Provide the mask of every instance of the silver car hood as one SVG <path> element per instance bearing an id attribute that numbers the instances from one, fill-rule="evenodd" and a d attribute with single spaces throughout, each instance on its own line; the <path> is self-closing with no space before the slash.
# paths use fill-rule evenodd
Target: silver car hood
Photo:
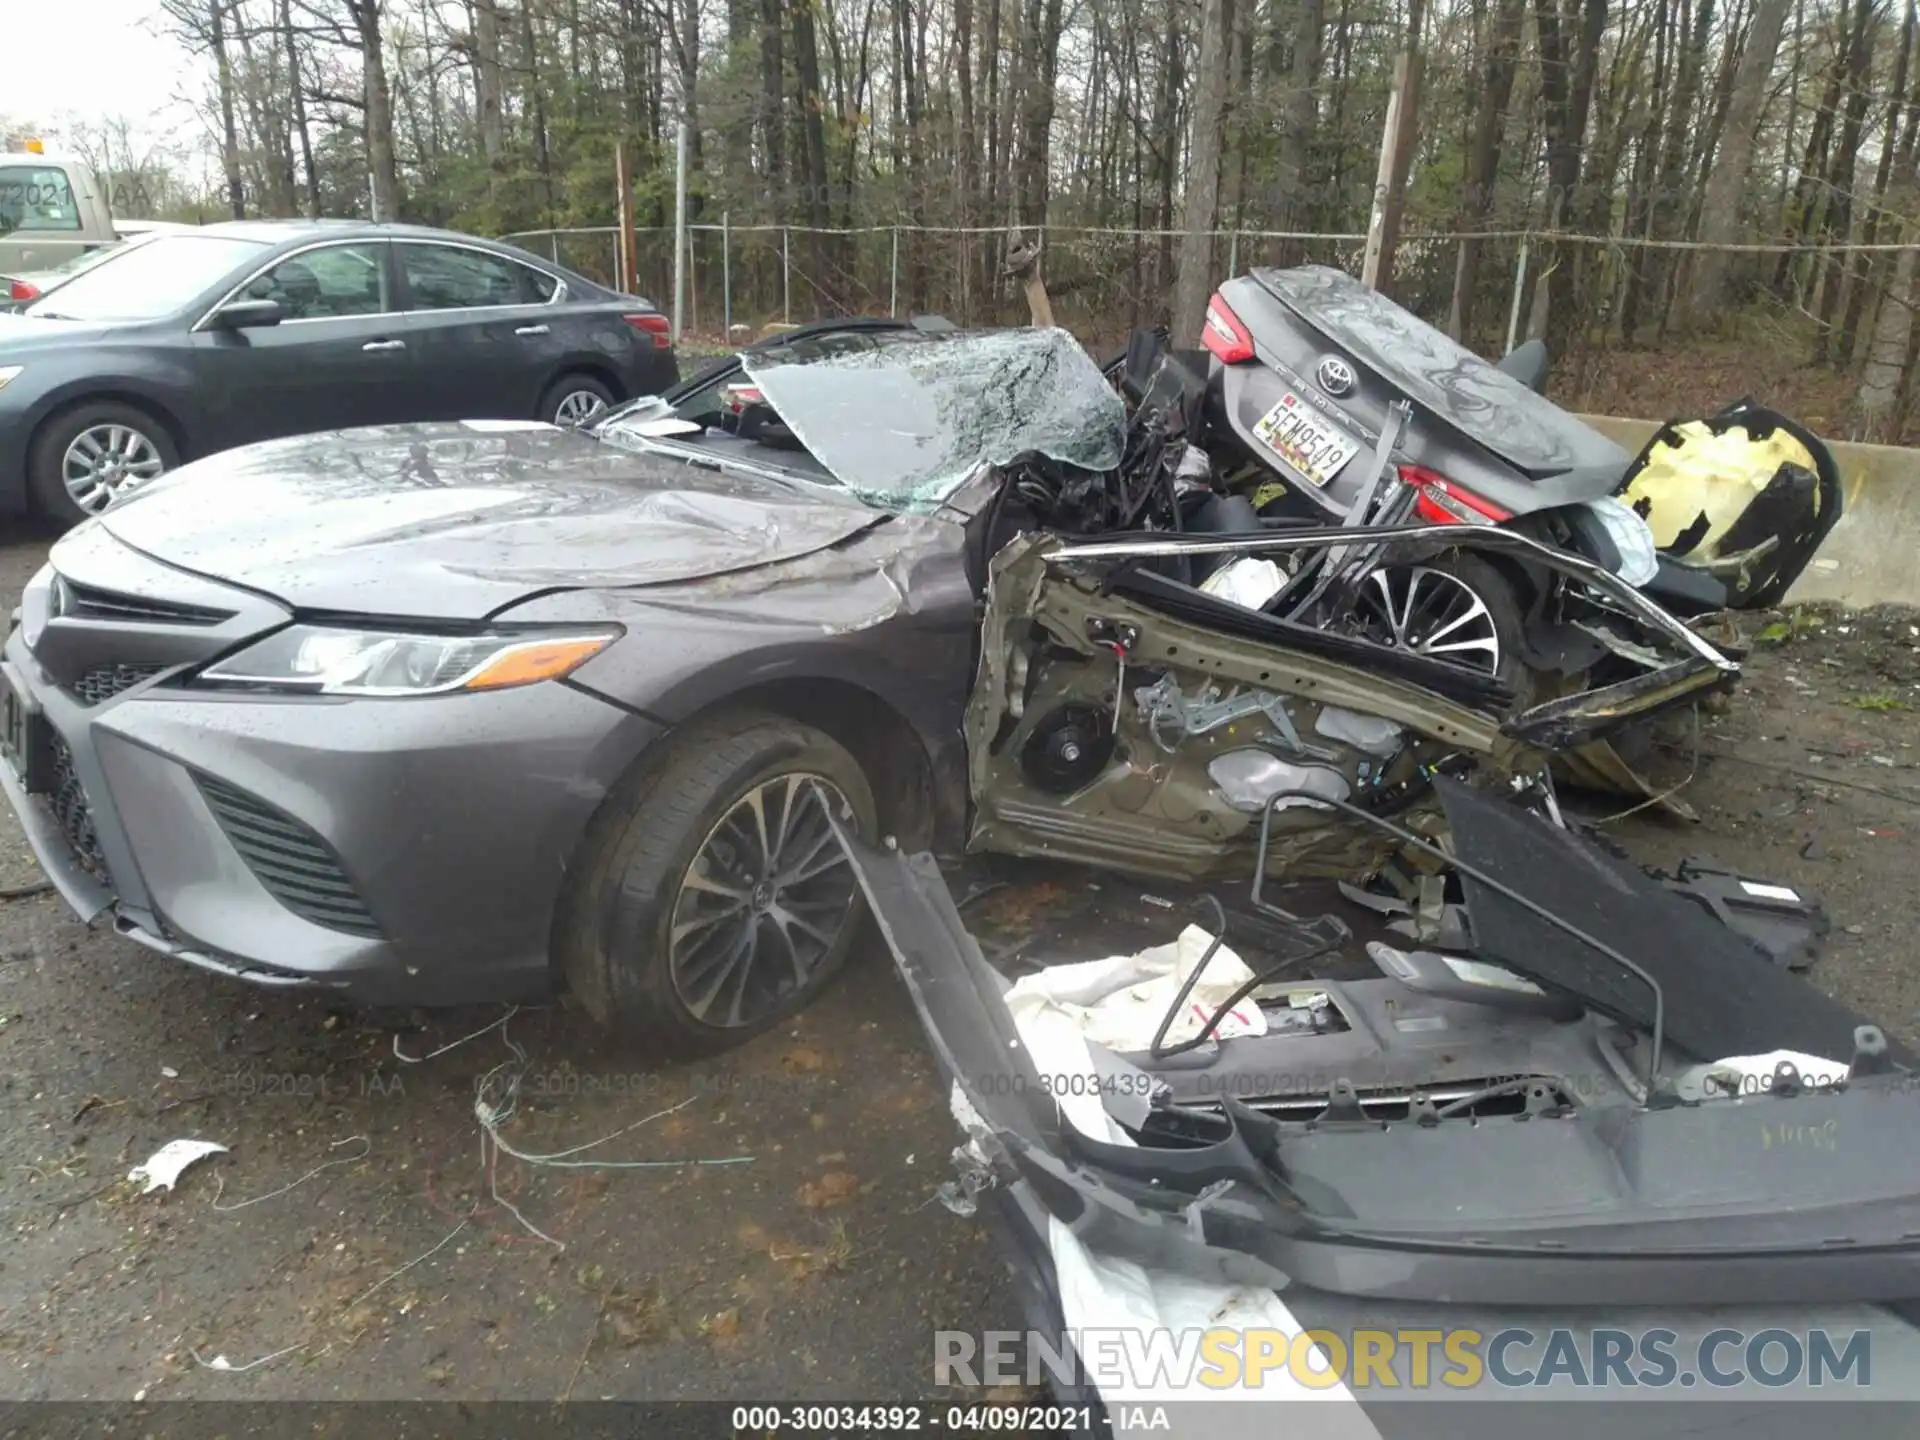
<path id="1" fill-rule="evenodd" d="M 169 565 L 270 596 L 301 611 L 475 621 L 542 591 L 684 583 L 790 560 L 838 544 L 886 518 L 830 488 L 701 467 L 673 457 L 635 453 L 575 432 L 529 422 L 468 421 L 330 432 L 243 447 L 188 464 L 111 508 L 97 522 L 117 539 Z"/>

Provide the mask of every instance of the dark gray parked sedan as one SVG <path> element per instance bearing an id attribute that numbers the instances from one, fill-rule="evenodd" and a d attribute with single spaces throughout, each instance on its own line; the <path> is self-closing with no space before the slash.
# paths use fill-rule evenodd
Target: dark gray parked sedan
<path id="1" fill-rule="evenodd" d="M 581 423 L 623 399 L 668 388 L 678 375 L 666 317 L 645 301 L 623 296 L 514 247 L 419 227 L 350 222 L 262 221 L 220 224 L 128 245 L 16 314 L 0 315 L 0 514 L 34 508 L 57 519 L 78 520 L 177 464 L 248 442 L 355 425 L 493 417 Z"/>
<path id="2" fill-rule="evenodd" d="M 505 419 L 363 429 L 248 446 L 182 467 L 68 534 L 27 589 L 0 668 L 4 787 L 48 873 L 80 914 L 190 963 L 257 982 L 416 1003 L 524 996 L 561 982 L 656 1053 L 714 1050 L 790 1013 L 826 982 L 856 939 L 857 885 L 827 815 L 914 846 L 959 845 L 970 807 L 975 847 L 1069 858 L 1182 879 L 1245 873 L 1260 829 L 1256 792 L 1303 772 L 1275 755 L 1305 756 L 1322 791 L 1415 806 L 1435 768 L 1511 744 L 1498 719 L 1516 700 L 1485 674 L 1266 616 L 1205 589 L 1199 567 L 1123 561 L 1098 584 L 1066 572 L 1055 534 L 1128 524 L 1170 491 L 1170 470 L 1139 458 L 1117 394 L 1064 331 L 938 338 L 903 331 L 824 360 L 778 346 L 583 431 Z M 1301 873 L 1353 874 L 1380 845 L 1327 810 L 1294 809 L 1275 833 L 1269 858 Z M 1636 703 L 1601 694 L 1590 717 L 1572 695 L 1542 708 L 1556 735 L 1632 714 Z M 1610 576 L 1591 576 L 1681 639 L 1687 633 Z M 1337 533 L 1235 539 L 1280 553 Z M 1453 544 L 1530 543 L 1453 529 L 1419 531 Z M 1535 734 L 1534 712 L 1520 710 L 1508 733 Z"/>

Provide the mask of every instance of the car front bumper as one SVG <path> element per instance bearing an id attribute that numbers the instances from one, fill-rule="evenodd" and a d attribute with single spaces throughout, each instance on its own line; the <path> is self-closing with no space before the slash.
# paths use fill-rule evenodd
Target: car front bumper
<path id="1" fill-rule="evenodd" d="M 435 1004 L 533 996 L 549 987 L 548 946 L 555 907 L 586 824 L 608 789 L 659 729 L 579 689 L 555 682 L 489 694 L 378 700 L 261 697 L 168 689 L 163 675 L 91 706 L 55 680 L 15 628 L 5 646 L 6 680 L 46 749 L 37 766 L 0 765 L 0 783 L 47 875 L 84 921 L 109 917 L 117 932 L 179 960 L 269 987 L 330 989 L 373 1003 Z"/>

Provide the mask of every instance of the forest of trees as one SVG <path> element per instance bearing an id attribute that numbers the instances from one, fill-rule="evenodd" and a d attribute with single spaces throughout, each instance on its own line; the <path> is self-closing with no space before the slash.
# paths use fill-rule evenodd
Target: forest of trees
<path id="1" fill-rule="evenodd" d="M 1530 233 L 1520 324 L 1574 354 L 1724 330 L 1756 306 L 1790 320 L 1809 363 L 1848 376 L 1856 434 L 1894 434 L 1909 403 L 1920 328 L 1909 323 L 1920 229 L 1920 81 L 1914 0 L 163 0 L 167 25 L 204 66 L 182 84 L 204 113 L 220 165 L 213 195 L 185 195 L 169 176 L 145 176 L 157 206 L 203 215 L 377 214 L 495 234 L 613 223 L 616 145 L 629 155 L 642 227 L 672 222 L 675 127 L 688 122 L 693 219 L 728 223 L 733 313 L 751 319 L 900 304 L 978 322 L 1017 317 L 1020 299 L 1001 273 L 1008 226 L 1045 227 L 1045 274 L 1063 324 L 1104 333 L 1170 317 L 1178 289 L 1190 311 L 1228 266 L 1318 259 L 1357 268 L 1396 74 L 1417 82 L 1405 213 L 1390 285 L 1397 298 L 1484 349 L 1505 342 L 1521 231 Z M 612 252 L 604 236 L 527 242 L 604 275 Z M 140 170 L 137 140 L 94 133 L 108 169 Z M 669 249 L 649 236 L 639 280 L 664 293 Z M 701 295 L 720 262 L 716 236 L 702 232 L 693 251 Z"/>

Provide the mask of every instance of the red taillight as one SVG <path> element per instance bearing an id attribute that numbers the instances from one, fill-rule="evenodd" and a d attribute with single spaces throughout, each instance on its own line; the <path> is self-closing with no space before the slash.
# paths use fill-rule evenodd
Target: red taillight
<path id="1" fill-rule="evenodd" d="M 9 282 L 9 300 L 16 302 L 30 301 L 39 297 L 40 293 L 39 288 L 24 280 L 14 279 Z"/>
<path id="2" fill-rule="evenodd" d="M 1423 520 L 1433 524 L 1495 525 L 1511 519 L 1512 513 L 1486 500 L 1436 472 L 1421 466 L 1402 464 L 1397 467 L 1401 481 L 1419 491 L 1415 506 L 1416 514 Z"/>
<path id="3" fill-rule="evenodd" d="M 1219 292 L 1215 292 L 1208 304 L 1202 335 L 1204 347 L 1224 363 L 1231 364 L 1254 360 L 1255 353 L 1250 333 L 1224 300 Z"/>
<path id="4" fill-rule="evenodd" d="M 735 415 L 741 414 L 750 405 L 764 403 L 764 394 L 759 388 L 749 385 L 732 385 L 724 388 L 721 393 L 726 408 Z"/>
<path id="5" fill-rule="evenodd" d="M 671 323 L 667 316 L 651 312 L 622 315 L 623 320 L 632 327 L 651 336 L 654 349 L 666 349 L 671 347 Z"/>

